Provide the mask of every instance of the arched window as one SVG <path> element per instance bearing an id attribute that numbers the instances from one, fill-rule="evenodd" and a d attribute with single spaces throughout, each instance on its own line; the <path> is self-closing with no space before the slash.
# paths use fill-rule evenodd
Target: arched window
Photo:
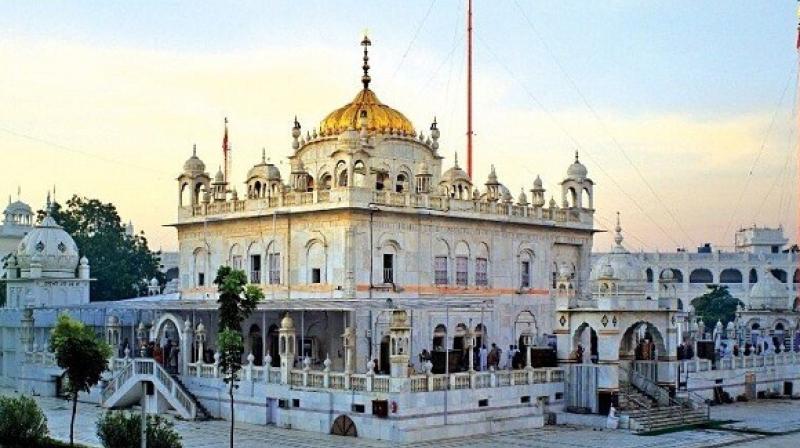
<path id="1" fill-rule="evenodd" d="M 319 189 L 322 190 L 331 190 L 332 178 L 331 174 L 327 173 L 324 173 L 320 178 L 319 185 Z"/>
<path id="2" fill-rule="evenodd" d="M 189 205 L 190 198 L 189 198 L 187 193 L 188 189 L 188 185 L 186 182 L 182 183 L 180 187 L 179 198 L 179 206 L 181 207 Z"/>
<path id="3" fill-rule="evenodd" d="M 728 269 L 724 269 L 720 274 L 720 283 L 726 284 L 737 283 L 742 283 L 743 279 L 742 273 L 737 269 L 730 268 Z"/>
<path id="4" fill-rule="evenodd" d="M 449 248 L 446 242 L 440 239 L 436 241 L 434 251 L 434 285 L 446 285 L 449 283 L 448 274 L 448 268 Z"/>
<path id="5" fill-rule="evenodd" d="M 376 183 L 375 188 L 377 191 L 381 191 L 385 189 L 387 184 L 389 183 L 389 177 L 388 173 L 384 172 L 377 172 L 376 175 Z"/>
<path id="6" fill-rule="evenodd" d="M 340 187 L 347 187 L 348 185 L 348 175 L 347 170 L 344 170 L 339 173 L 338 177 L 337 186 Z"/>
<path id="7" fill-rule="evenodd" d="M 194 199 L 193 203 L 198 205 L 201 201 L 201 195 L 203 184 L 199 182 L 195 184 L 194 189 Z"/>
<path id="8" fill-rule="evenodd" d="M 758 274 L 755 268 L 752 268 L 749 273 L 749 283 L 752 284 L 757 283 L 758 281 Z"/>
<path id="9" fill-rule="evenodd" d="M 461 241 L 456 244 L 455 257 L 455 275 L 456 285 L 461 286 L 468 286 L 468 275 L 469 257 L 470 255 L 469 248 L 466 242 Z"/>
<path id="10" fill-rule="evenodd" d="M 397 176 L 395 184 L 395 192 L 399 193 L 403 193 L 407 190 L 407 186 L 408 178 L 406 174 L 402 173 L 401 173 L 397 175 Z"/>
<path id="11" fill-rule="evenodd" d="M 488 286 L 488 280 L 489 274 L 488 269 L 489 253 L 488 246 L 484 243 L 480 243 L 475 261 L 475 286 Z"/>
<path id="12" fill-rule="evenodd" d="M 532 276 L 533 272 L 534 255 L 532 251 L 525 249 L 519 253 L 519 262 L 520 278 L 519 280 L 520 288 L 531 288 L 533 284 L 533 280 Z"/>
<path id="13" fill-rule="evenodd" d="M 592 197 L 590 191 L 586 188 L 585 187 L 582 191 L 582 207 L 585 208 L 592 208 L 593 204 Z"/>
<path id="14" fill-rule="evenodd" d="M 264 193 L 261 182 L 257 180 L 254 184 L 253 189 L 254 197 L 257 198 L 262 198 Z"/>
<path id="15" fill-rule="evenodd" d="M 783 283 L 787 283 L 788 279 L 788 276 L 786 271 L 782 269 L 772 269 L 771 272 L 773 276 Z"/>
<path id="16" fill-rule="evenodd" d="M 353 169 L 353 186 L 358 187 L 364 187 L 366 182 L 366 175 L 367 171 L 364 162 L 360 160 L 355 162 Z"/>
<path id="17" fill-rule="evenodd" d="M 571 208 L 577 207 L 578 194 L 577 194 L 576 190 L 572 187 L 571 187 L 567 190 L 568 202 L 568 206 Z"/>
<path id="18" fill-rule="evenodd" d="M 713 283 L 713 276 L 711 272 L 707 269 L 694 269 L 690 274 L 689 282 L 693 284 L 709 284 Z"/>
<path id="19" fill-rule="evenodd" d="M 800 269 L 796 269 L 793 276 L 793 283 L 798 284 L 800 284 Z"/>
<path id="20" fill-rule="evenodd" d="M 678 310 L 684 310 L 684 305 L 682 299 L 677 299 L 677 302 Z"/>
<path id="21" fill-rule="evenodd" d="M 315 284 L 326 283 L 326 274 L 325 270 L 326 264 L 326 257 L 325 250 L 322 243 L 317 240 L 312 240 L 307 246 L 307 258 L 306 262 L 307 270 L 307 283 Z"/>
<path id="22" fill-rule="evenodd" d="M 194 276 L 193 284 L 197 287 L 202 287 L 207 285 L 207 257 L 207 253 L 205 249 L 201 248 L 197 248 L 194 252 L 193 256 Z"/>
<path id="23" fill-rule="evenodd" d="M 652 283 L 654 280 L 653 270 L 651 268 L 647 268 L 646 271 L 646 280 L 648 283 Z"/>
<path id="24" fill-rule="evenodd" d="M 234 244 L 231 248 L 229 254 L 229 258 L 228 262 L 230 267 L 234 269 L 241 270 L 243 265 L 242 262 L 242 247 L 238 244 Z"/>

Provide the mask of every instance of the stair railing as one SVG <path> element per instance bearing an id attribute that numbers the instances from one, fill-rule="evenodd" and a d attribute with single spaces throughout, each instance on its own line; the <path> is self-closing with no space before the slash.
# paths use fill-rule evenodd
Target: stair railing
<path id="1" fill-rule="evenodd" d="M 122 370 L 117 373 L 101 392 L 101 397 L 102 403 L 106 402 L 113 396 L 116 391 L 135 375 L 140 375 L 147 376 L 149 380 L 160 383 L 166 389 L 170 395 L 175 398 L 192 417 L 197 416 L 197 407 L 195 402 L 179 383 L 159 364 L 152 359 L 142 358 L 134 358 L 131 362 L 127 363 Z"/>
<path id="2" fill-rule="evenodd" d="M 710 419 L 710 406 L 698 394 L 693 394 L 687 395 L 687 400 L 678 400 L 670 396 L 669 391 L 657 384 L 640 373 L 619 366 L 619 369 L 624 372 L 630 385 L 657 401 L 660 406 L 667 406 L 673 410 L 669 412 L 670 417 L 679 417 L 682 423 L 686 423 L 689 414 L 685 411 L 705 410 L 706 419 Z"/>

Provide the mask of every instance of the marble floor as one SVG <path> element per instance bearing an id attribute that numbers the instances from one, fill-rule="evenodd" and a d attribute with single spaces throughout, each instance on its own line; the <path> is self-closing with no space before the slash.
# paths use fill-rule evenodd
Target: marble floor
<path id="1" fill-rule="evenodd" d="M 490 435 L 418 444 L 414 447 L 448 448 L 467 447 L 573 447 L 653 448 L 666 446 L 680 448 L 730 446 L 745 447 L 800 446 L 800 401 L 772 400 L 712 408 L 712 418 L 738 421 L 720 429 L 685 431 L 655 436 L 638 436 L 624 431 L 598 430 L 565 426 L 515 431 Z M 255 425 L 237 424 L 234 443 L 240 448 L 271 447 L 337 447 L 348 448 L 371 447 L 388 447 L 389 443 L 356 438 L 348 438 Z M 185 447 L 206 448 L 227 446 L 228 422 L 219 421 L 190 422 L 175 420 L 175 427 L 183 437 Z M 51 436 L 67 440 L 69 431 L 69 402 L 54 398 L 36 397 L 47 415 Z M 104 409 L 88 403 L 79 403 L 76 424 L 77 441 L 92 446 L 99 446 L 95 430 L 95 422 Z M 0 390 L 0 394 L 12 394 L 11 390 Z M 761 434 L 764 432 L 775 434 L 774 436 Z M 755 429 L 760 433 L 747 432 Z"/>

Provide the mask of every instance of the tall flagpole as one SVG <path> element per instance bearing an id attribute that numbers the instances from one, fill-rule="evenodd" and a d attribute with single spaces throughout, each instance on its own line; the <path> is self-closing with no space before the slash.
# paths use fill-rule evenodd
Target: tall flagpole
<path id="1" fill-rule="evenodd" d="M 467 173 L 471 179 L 473 174 L 472 141 L 473 134 L 472 121 L 472 0 L 468 0 L 467 23 Z"/>
<path id="2" fill-rule="evenodd" d="M 797 194 L 795 208 L 796 206 L 796 220 L 795 224 L 796 234 L 795 244 L 800 246 L 800 113 L 796 112 L 797 116 L 796 118 L 797 122 L 798 130 L 795 137 L 797 141 L 797 161 L 796 182 Z M 800 105 L 800 0 L 798 1 L 797 21 L 798 19 L 796 49 L 797 53 L 797 74 L 796 93 L 798 101 L 795 103 Z M 800 268 L 800 254 L 798 254 L 798 268 Z"/>
<path id="3" fill-rule="evenodd" d="M 222 146 L 223 153 L 224 159 L 224 179 L 226 183 L 230 182 L 229 178 L 230 164 L 230 157 L 229 153 L 230 151 L 230 147 L 228 139 L 228 120 L 226 116 L 224 119 L 224 134 Z"/>

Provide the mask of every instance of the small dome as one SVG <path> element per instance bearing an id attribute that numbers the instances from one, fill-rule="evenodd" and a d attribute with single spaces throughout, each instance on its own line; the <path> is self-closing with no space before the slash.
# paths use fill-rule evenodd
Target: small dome
<path id="1" fill-rule="evenodd" d="M 666 269 L 661 273 L 660 278 L 663 282 L 670 282 L 674 280 L 674 272 L 670 268 Z"/>
<path id="2" fill-rule="evenodd" d="M 253 179 L 258 178 L 265 179 L 269 181 L 280 181 L 281 177 L 280 170 L 276 166 L 271 163 L 268 163 L 262 160 L 262 162 L 258 164 L 253 166 L 248 172 L 247 179 L 248 182 Z"/>
<path id="3" fill-rule="evenodd" d="M 19 268 L 23 271 L 29 271 L 31 264 L 36 263 L 41 265 L 43 277 L 64 278 L 73 278 L 79 262 L 79 255 L 78 248 L 71 236 L 49 215 L 44 218 L 42 223 L 33 228 L 21 241 L 17 247 L 16 256 Z"/>
<path id="4" fill-rule="evenodd" d="M 158 280 L 154 277 L 150 279 L 149 285 L 152 286 L 157 286 L 159 285 Z"/>
<path id="5" fill-rule="evenodd" d="M 527 196 L 524 191 L 525 190 L 521 190 L 519 195 L 518 198 L 518 204 L 521 205 L 527 205 L 528 203 Z"/>
<path id="6" fill-rule="evenodd" d="M 543 187 L 543 183 L 539 175 L 537 175 L 535 180 L 534 181 L 534 188 L 536 189 L 540 189 Z"/>
<path id="7" fill-rule="evenodd" d="M 644 289 L 646 279 L 644 274 L 645 270 L 645 266 L 622 245 L 623 237 L 618 215 L 614 240 L 616 244 L 610 252 L 600 257 L 594 265 L 592 270 L 591 279 L 595 280 L 605 275 L 607 267 L 613 268 L 614 277 L 624 282 L 632 283 L 638 288 Z"/>
<path id="8" fill-rule="evenodd" d="M 11 203 L 5 208 L 4 213 L 6 215 L 14 214 L 19 215 L 33 215 L 32 208 L 27 204 L 18 200 Z"/>
<path id="9" fill-rule="evenodd" d="M 185 173 L 192 174 L 197 174 L 204 173 L 206 169 L 205 165 L 202 160 L 197 157 L 196 152 L 196 145 L 193 149 L 193 153 L 191 157 L 185 162 L 183 168 Z"/>
<path id="10" fill-rule="evenodd" d="M 568 169 L 567 174 L 567 178 L 577 180 L 582 180 L 586 178 L 588 174 L 587 168 L 579 161 L 578 153 L 576 150 L 575 156 L 575 160 Z"/>
<path id="11" fill-rule="evenodd" d="M 106 326 L 118 326 L 120 325 L 120 321 L 118 317 L 114 315 L 108 315 L 106 319 Z"/>
<path id="12" fill-rule="evenodd" d="M 294 324 L 293 320 L 287 312 L 284 317 L 282 319 L 280 325 L 281 323 L 281 329 L 294 329 Z"/>
<path id="13" fill-rule="evenodd" d="M 513 202 L 513 197 L 509 190 L 505 186 L 501 185 L 500 186 L 502 202 Z"/>
<path id="14" fill-rule="evenodd" d="M 749 298 L 751 309 L 789 309 L 790 292 L 786 285 L 782 283 L 772 274 L 770 266 L 767 266 L 759 277 L 759 281 L 751 288 Z"/>
<path id="15" fill-rule="evenodd" d="M 495 169 L 494 165 L 492 165 L 487 180 L 486 185 L 495 185 L 499 184 L 497 175 Z"/>
<path id="16" fill-rule="evenodd" d="M 215 183 L 224 183 L 224 175 L 221 169 L 221 167 L 216 174 L 214 180 Z"/>

